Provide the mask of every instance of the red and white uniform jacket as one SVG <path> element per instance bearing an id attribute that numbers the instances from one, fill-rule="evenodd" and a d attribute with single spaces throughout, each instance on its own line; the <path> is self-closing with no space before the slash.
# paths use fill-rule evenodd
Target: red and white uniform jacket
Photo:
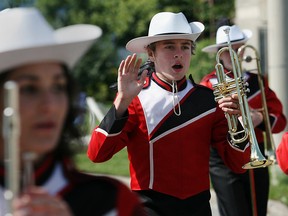
<path id="1" fill-rule="evenodd" d="M 130 163 L 131 186 L 132 190 L 152 190 L 183 199 L 210 189 L 209 176 L 209 150 L 211 145 L 216 148 L 226 164 L 234 171 L 239 173 L 246 172 L 241 167 L 249 161 L 250 149 L 248 141 L 234 146 L 229 140 L 227 122 L 221 109 L 216 105 L 212 89 L 197 85 L 185 78 L 177 82 L 178 92 L 174 93 L 176 88 L 161 80 L 153 73 L 151 77 L 147 78 L 145 86 L 129 106 L 126 116 L 121 119 L 115 119 L 115 106 L 111 108 L 99 126 L 93 131 L 87 153 L 89 158 L 95 162 L 101 162 L 109 160 L 113 155 L 126 146 Z M 177 114 L 181 109 L 181 115 Z"/>
<path id="2" fill-rule="evenodd" d="M 288 132 L 286 132 L 283 136 L 281 141 L 277 148 L 276 152 L 277 160 L 279 166 L 282 170 L 284 173 L 288 175 Z"/>
<path id="3" fill-rule="evenodd" d="M 274 91 L 273 92 L 269 87 L 267 78 L 262 77 L 264 81 L 264 88 L 266 99 L 267 107 L 269 115 L 269 119 L 271 124 L 271 129 L 272 133 L 278 133 L 284 130 L 286 126 L 286 118 L 283 113 L 283 107 L 280 101 L 276 95 Z M 248 87 L 250 91 L 246 93 L 249 105 L 253 109 L 260 109 L 264 106 L 262 105 L 261 92 L 259 86 L 257 74 L 249 72 L 245 72 L 244 77 L 244 81 L 248 82 L 249 86 Z M 207 75 L 201 80 L 200 84 L 208 87 L 212 89 L 212 85 L 217 84 L 216 70 Z M 265 131 L 265 126 L 263 122 L 255 128 L 255 132 L 257 139 L 259 143 L 263 143 L 263 131 Z"/>

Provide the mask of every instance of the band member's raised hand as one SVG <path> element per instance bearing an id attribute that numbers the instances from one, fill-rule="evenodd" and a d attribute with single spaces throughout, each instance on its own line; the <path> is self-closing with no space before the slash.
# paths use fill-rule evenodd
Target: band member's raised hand
<path id="1" fill-rule="evenodd" d="M 124 61 L 123 59 L 121 63 L 118 70 L 118 95 L 114 103 L 115 106 L 117 111 L 117 116 L 120 117 L 125 111 L 128 107 L 128 106 L 134 98 L 134 97 L 138 95 L 142 88 L 144 84 L 145 78 L 147 74 L 147 70 L 145 70 L 141 75 L 139 79 L 138 76 L 138 72 L 143 59 L 137 57 L 136 53 L 131 56 L 130 54 Z"/>

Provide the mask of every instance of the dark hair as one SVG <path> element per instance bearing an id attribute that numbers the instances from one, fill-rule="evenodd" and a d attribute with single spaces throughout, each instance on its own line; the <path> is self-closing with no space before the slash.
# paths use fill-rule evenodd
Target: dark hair
<path id="1" fill-rule="evenodd" d="M 75 148 L 75 143 L 79 144 L 81 141 L 81 131 L 79 127 L 74 122 L 80 111 L 79 108 L 75 102 L 78 95 L 78 89 L 76 83 L 74 79 L 71 75 L 68 68 L 67 67 L 63 65 L 63 68 L 64 74 L 67 80 L 67 88 L 68 106 L 68 110 L 67 114 L 58 143 L 57 147 L 54 151 L 56 157 L 61 158 L 67 156 L 72 156 L 74 153 L 76 149 Z M 8 79 L 9 73 L 10 72 L 14 69 L 10 69 L 0 74 L 0 84 L 2 89 L 4 84 Z"/>
<path id="2" fill-rule="evenodd" d="M 221 18 L 217 20 L 216 25 L 217 29 L 221 27 L 222 26 L 226 25 L 230 26 L 234 24 L 232 22 L 229 18 L 225 17 L 221 17 Z"/>
<path id="3" fill-rule="evenodd" d="M 75 152 L 77 144 L 81 143 L 81 138 L 82 132 L 80 129 L 79 125 L 75 124 L 75 119 L 77 118 L 81 111 L 77 103 L 76 102 L 76 98 L 77 98 L 79 94 L 79 90 L 76 82 L 72 76 L 69 70 L 66 66 L 63 65 L 64 74 L 65 74 L 67 81 L 67 86 L 68 108 L 68 112 L 62 130 L 55 152 L 58 157 L 68 156 L 72 156 Z"/>
<path id="4" fill-rule="evenodd" d="M 155 66 L 154 62 L 153 62 L 149 59 L 145 62 L 143 63 L 145 64 L 142 64 L 138 72 L 138 77 L 140 77 L 143 72 L 143 71 L 147 70 L 148 72 L 147 71 L 147 76 L 151 76 L 152 73 L 155 72 Z"/>

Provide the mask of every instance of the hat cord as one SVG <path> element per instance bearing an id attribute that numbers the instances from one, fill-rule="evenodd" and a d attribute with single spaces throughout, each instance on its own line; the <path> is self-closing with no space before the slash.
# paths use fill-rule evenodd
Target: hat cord
<path id="1" fill-rule="evenodd" d="M 172 94 L 173 100 L 173 110 L 175 114 L 175 115 L 180 116 L 181 114 L 181 110 L 180 103 L 178 95 L 178 90 L 177 83 L 174 79 L 172 82 L 172 90 L 173 96 Z"/>

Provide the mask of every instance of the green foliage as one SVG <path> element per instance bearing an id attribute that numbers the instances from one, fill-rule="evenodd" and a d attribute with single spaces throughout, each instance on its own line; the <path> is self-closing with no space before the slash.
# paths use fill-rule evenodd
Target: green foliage
<path id="1" fill-rule="evenodd" d="M 129 54 L 127 51 L 123 51 L 126 43 L 131 39 L 140 36 L 147 35 L 148 28 L 151 17 L 158 12 L 162 11 L 183 12 L 189 21 L 197 20 L 203 22 L 206 28 L 202 38 L 213 38 L 216 19 L 226 16 L 232 18 L 234 15 L 234 1 L 226 0 L 215 0 L 213 5 L 212 1 L 200 0 L 180 0 L 176 1 L 170 0 L 139 0 L 137 1 L 131 0 L 63 0 L 37 0 L 34 6 L 38 7 L 54 28 L 58 28 L 64 26 L 77 23 L 88 23 L 97 25 L 101 27 L 103 31 L 103 35 L 77 66 L 74 73 L 77 80 L 79 81 L 81 89 L 86 92 L 89 96 L 93 96 L 98 101 L 109 103 L 114 99 L 115 92 L 108 87 L 116 81 L 118 66 L 121 60 Z M 205 41 L 200 41 L 198 45 L 197 53 L 192 59 L 191 73 L 196 81 L 200 80 L 202 76 L 210 71 L 212 62 L 210 57 L 201 52 L 202 43 L 205 44 Z"/>
<path id="2" fill-rule="evenodd" d="M 272 183 L 270 185 L 270 190 L 269 197 L 274 200 L 278 200 L 288 206 L 288 200 L 287 196 L 288 192 L 288 176 L 286 175 L 279 169 L 279 171 L 275 173 L 274 174 L 276 179 L 276 183 L 273 183 L 273 180 Z M 270 176 L 271 178 L 271 174 L 270 172 Z"/>
<path id="3" fill-rule="evenodd" d="M 203 48 L 206 46 L 213 44 L 215 40 L 205 39 L 201 40 L 200 38 L 199 42 L 196 42 L 196 50 L 195 55 L 192 56 L 191 63 L 191 67 L 189 75 L 190 73 L 196 83 L 199 83 L 203 77 L 204 76 L 214 70 L 215 62 L 215 54 L 208 54 L 203 52 L 202 49 Z"/>
<path id="4" fill-rule="evenodd" d="M 128 40 L 132 38 L 134 34 L 142 34 L 146 30 L 149 20 L 153 13 L 152 7 L 154 8 L 152 0 L 148 5 L 146 1 L 139 1 L 129 0 L 125 1 L 111 0 L 107 1 L 85 0 L 81 1 L 75 0 L 65 0 L 61 1 L 55 0 L 38 0 L 36 5 L 43 13 L 55 28 L 76 23 L 88 23 L 97 25 L 101 27 L 103 31 L 103 35 L 77 66 L 74 73 L 77 80 L 79 81 L 81 89 L 87 93 L 87 95 L 95 97 L 98 100 L 106 103 L 112 101 L 116 93 L 108 87 L 115 82 L 117 78 L 117 70 L 121 59 L 127 56 L 127 51 L 124 57 L 119 54 L 119 50 Z"/>
<path id="5" fill-rule="evenodd" d="M 4 9 L 5 8 L 21 7 L 26 6 L 30 6 L 35 4 L 33 3 L 37 0 L 1 0 L 0 3 L 0 10 Z"/>

